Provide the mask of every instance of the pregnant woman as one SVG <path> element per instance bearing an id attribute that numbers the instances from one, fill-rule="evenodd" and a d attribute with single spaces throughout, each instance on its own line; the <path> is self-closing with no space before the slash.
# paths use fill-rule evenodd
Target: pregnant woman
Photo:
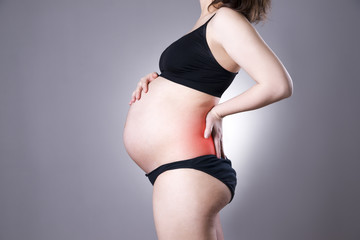
<path id="1" fill-rule="evenodd" d="M 292 81 L 284 66 L 251 25 L 264 19 L 270 4 L 270 0 L 200 0 L 201 14 L 193 29 L 165 49 L 160 58 L 160 68 L 161 74 L 151 73 L 141 79 L 132 95 L 123 135 L 124 145 L 129 155 L 143 171 L 153 185 L 153 211 L 157 237 L 161 240 L 208 240 L 223 239 L 223 235 L 219 215 L 220 210 L 233 200 L 236 184 L 236 173 L 230 161 L 224 154 L 222 143 L 222 119 L 229 115 L 259 108 L 291 96 L 292 92 Z M 232 82 L 241 67 L 255 80 L 256 84 L 243 93 L 219 105 L 220 97 Z"/>

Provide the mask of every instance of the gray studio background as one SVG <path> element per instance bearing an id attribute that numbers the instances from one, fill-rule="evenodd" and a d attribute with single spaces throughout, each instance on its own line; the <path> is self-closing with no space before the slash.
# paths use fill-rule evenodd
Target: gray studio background
<path id="1" fill-rule="evenodd" d="M 128 156 L 122 144 L 122 133 L 131 93 L 142 75 L 158 70 L 158 61 L 161 53 L 167 46 L 192 28 L 200 13 L 199 0 L 166 1 L 72 0 L 0 0 L 0 240 L 81 240 L 156 239 L 152 215 L 152 186 L 144 174 Z M 262 109 L 225 117 L 224 122 L 224 149 L 238 173 L 238 184 L 235 199 L 220 213 L 226 240 L 360 240 L 359 139 L 359 86 L 359 20 L 360 2 L 356 0 L 331 1 L 323 0 L 273 0 L 273 7 L 267 24 L 255 26 L 261 35 L 286 66 L 294 81 L 294 95 L 290 98 Z M 242 70 L 223 97 L 222 102 L 242 92 L 254 83 Z"/>

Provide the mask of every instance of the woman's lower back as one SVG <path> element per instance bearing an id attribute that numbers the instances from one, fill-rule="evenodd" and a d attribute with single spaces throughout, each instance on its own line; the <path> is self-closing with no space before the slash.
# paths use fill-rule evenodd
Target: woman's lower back
<path id="1" fill-rule="evenodd" d="M 216 154 L 212 138 L 205 139 L 204 136 L 206 114 L 220 99 L 170 81 L 162 77 L 158 77 L 149 84 L 149 89 L 147 93 L 142 93 L 141 99 L 130 106 L 125 125 L 123 137 L 125 147 L 129 155 L 136 163 L 141 168 L 147 173 L 151 171 L 162 164 L 195 157 L 208 154 Z"/>

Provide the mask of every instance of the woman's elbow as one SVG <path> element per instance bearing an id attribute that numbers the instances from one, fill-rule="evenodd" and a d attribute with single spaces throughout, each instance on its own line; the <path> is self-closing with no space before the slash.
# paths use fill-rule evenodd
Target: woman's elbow
<path id="1" fill-rule="evenodd" d="M 293 95 L 293 84 L 291 78 L 290 78 L 285 81 L 283 82 L 285 83 L 280 84 L 275 87 L 273 87 L 273 94 L 274 94 L 276 99 L 279 100 L 283 99 L 288 98 Z"/>
<path id="2" fill-rule="evenodd" d="M 287 85 L 283 87 L 282 94 L 282 98 L 287 98 L 291 96 L 292 96 L 293 92 L 293 85 L 291 84 L 287 84 Z"/>
<path id="3" fill-rule="evenodd" d="M 285 79 L 281 82 L 283 82 L 279 88 L 279 93 L 281 98 L 287 98 L 291 96 L 292 96 L 293 92 L 293 83 L 292 79 L 288 73 L 287 72 Z"/>

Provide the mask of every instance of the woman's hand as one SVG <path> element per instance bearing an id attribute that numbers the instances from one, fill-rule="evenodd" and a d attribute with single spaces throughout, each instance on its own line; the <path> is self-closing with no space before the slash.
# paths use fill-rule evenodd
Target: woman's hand
<path id="1" fill-rule="evenodd" d="M 141 96 L 141 93 L 144 89 L 144 93 L 147 93 L 148 91 L 148 84 L 159 76 L 158 75 L 156 72 L 152 72 L 154 73 L 149 73 L 149 74 L 141 78 L 141 79 L 138 83 L 136 89 L 133 91 L 131 99 L 129 103 L 129 106 L 137 100 L 140 100 Z"/>
<path id="2" fill-rule="evenodd" d="M 227 158 L 224 153 L 223 145 L 222 140 L 223 142 L 222 135 L 222 117 L 212 108 L 208 113 L 206 117 L 206 125 L 204 133 L 204 137 L 207 138 L 211 135 L 212 135 L 214 143 L 216 154 L 217 157 L 227 159 Z"/>

